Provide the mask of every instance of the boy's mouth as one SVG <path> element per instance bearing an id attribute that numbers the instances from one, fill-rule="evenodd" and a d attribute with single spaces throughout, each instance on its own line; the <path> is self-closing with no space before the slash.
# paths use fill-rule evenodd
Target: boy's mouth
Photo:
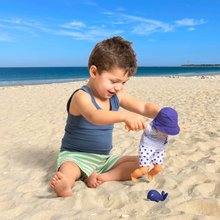
<path id="1" fill-rule="evenodd" d="M 114 95 L 116 93 L 114 92 L 109 91 L 107 92 L 111 95 Z"/>

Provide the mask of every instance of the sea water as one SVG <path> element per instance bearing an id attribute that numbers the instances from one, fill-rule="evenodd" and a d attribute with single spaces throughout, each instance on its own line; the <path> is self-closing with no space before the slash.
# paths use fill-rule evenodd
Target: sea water
<path id="1" fill-rule="evenodd" d="M 87 67 L 12 67 L 8 68 L 0 68 L 0 86 L 24 85 L 39 84 L 43 84 L 56 83 L 77 81 L 86 80 L 89 78 L 89 73 Z M 136 74 L 133 76 L 148 76 L 146 77 L 155 76 L 186 76 L 203 75 L 207 75 L 220 74 L 220 67 L 183 67 L 179 66 L 177 67 L 139 67 Z"/>

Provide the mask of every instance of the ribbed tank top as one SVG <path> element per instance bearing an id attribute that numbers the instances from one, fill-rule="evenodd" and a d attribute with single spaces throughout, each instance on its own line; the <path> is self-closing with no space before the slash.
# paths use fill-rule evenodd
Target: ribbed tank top
<path id="1" fill-rule="evenodd" d="M 61 147 L 61 151 L 72 151 L 72 152 L 76 151 L 92 153 L 108 155 L 112 147 L 112 138 L 113 124 L 105 125 L 95 125 L 91 123 L 86 119 L 82 116 L 75 116 L 70 114 L 69 110 L 70 104 L 72 97 L 78 90 L 82 90 L 89 94 L 92 102 L 97 109 L 101 109 L 96 102 L 94 97 L 89 87 L 84 86 L 74 92 L 69 99 L 67 105 L 67 109 L 68 115 L 66 124 L 64 138 L 63 136 Z M 110 111 L 118 111 L 120 104 L 117 95 L 115 95 L 110 98 Z"/>

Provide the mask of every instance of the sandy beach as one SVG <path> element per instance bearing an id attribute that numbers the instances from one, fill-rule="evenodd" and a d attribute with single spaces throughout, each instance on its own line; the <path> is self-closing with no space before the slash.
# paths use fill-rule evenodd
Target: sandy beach
<path id="1" fill-rule="evenodd" d="M 66 118 L 66 102 L 74 90 L 82 86 L 86 82 L 79 82 L 55 84 L 6 87 L 0 87 L 0 129 L 1 151 L 0 166 L 1 170 L 0 187 L 0 215 L 2 220 L 12 219 L 33 220 L 79 220 L 95 219 L 99 220 L 130 219 L 134 220 L 157 219 L 189 220 L 202 219 L 220 219 L 220 118 L 220 75 L 203 77 L 132 77 L 125 87 L 126 91 L 137 98 L 148 101 L 152 101 L 162 106 L 169 106 L 174 108 L 179 112 L 179 124 L 186 129 L 177 136 L 170 138 L 163 171 L 155 177 L 153 181 L 149 183 L 142 177 L 135 185 L 131 181 L 119 182 L 108 182 L 103 184 L 96 189 L 87 188 L 83 182 L 78 181 L 74 189 L 74 196 L 70 198 L 57 198 L 54 193 L 49 187 L 50 180 L 55 171 L 56 157 L 60 149 L 60 142 L 63 135 Z M 114 129 L 113 140 L 114 147 L 112 152 L 125 155 L 137 155 L 139 142 L 142 132 L 127 132 L 124 128 L 124 124 L 116 124 Z M 146 193 L 154 188 L 160 192 L 163 190 L 169 193 L 168 198 L 163 202 L 146 201 Z"/>

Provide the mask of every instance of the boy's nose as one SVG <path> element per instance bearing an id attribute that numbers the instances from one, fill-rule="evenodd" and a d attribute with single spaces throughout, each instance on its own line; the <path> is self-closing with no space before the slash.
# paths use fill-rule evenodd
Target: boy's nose
<path id="1" fill-rule="evenodd" d="M 116 91 L 120 91 L 123 87 L 123 85 L 119 84 L 114 87 L 114 88 Z"/>

